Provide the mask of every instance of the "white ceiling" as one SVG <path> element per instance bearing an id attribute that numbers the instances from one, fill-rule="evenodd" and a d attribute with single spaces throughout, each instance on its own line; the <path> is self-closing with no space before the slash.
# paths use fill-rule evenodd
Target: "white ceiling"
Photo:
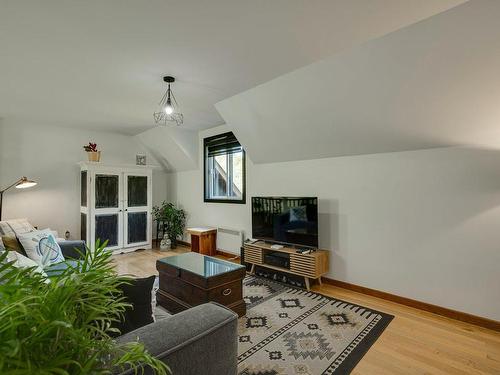
<path id="1" fill-rule="evenodd" d="M 214 107 L 214 103 L 288 72 L 438 13 L 465 1 L 463 0 L 236 0 L 146 0 L 0 0 L 0 117 L 5 124 L 28 123 L 111 130 L 135 135 L 153 126 L 152 113 L 165 88 L 161 78 L 165 74 L 175 75 L 179 81 L 174 86 L 174 91 L 185 115 L 185 128 L 194 130 L 211 127 L 224 122 Z"/>
<path id="2" fill-rule="evenodd" d="M 405 28 L 282 76 L 217 104 L 217 108 L 245 148 L 253 161 L 259 163 L 408 150 L 457 145 L 500 145 L 500 1 L 474 0 Z"/>

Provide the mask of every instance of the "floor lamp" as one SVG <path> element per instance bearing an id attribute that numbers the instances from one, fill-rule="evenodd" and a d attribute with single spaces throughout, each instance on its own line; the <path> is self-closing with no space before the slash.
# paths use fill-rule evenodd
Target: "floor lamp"
<path id="1" fill-rule="evenodd" d="M 2 190 L 0 190 L 0 222 L 2 219 L 2 207 L 3 195 L 6 191 L 15 186 L 16 188 L 21 189 L 29 188 L 34 186 L 38 183 L 34 182 L 36 181 L 30 180 L 26 177 L 21 177 L 21 178 L 6 188 Z"/>

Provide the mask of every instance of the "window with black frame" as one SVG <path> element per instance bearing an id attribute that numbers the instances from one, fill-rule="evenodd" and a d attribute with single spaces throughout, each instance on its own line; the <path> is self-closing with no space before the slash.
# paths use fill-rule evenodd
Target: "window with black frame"
<path id="1" fill-rule="evenodd" d="M 245 203 L 245 172 L 246 168 L 245 163 L 245 153 L 242 147 L 232 132 L 226 133 L 204 139 L 204 202 L 234 203 Z"/>

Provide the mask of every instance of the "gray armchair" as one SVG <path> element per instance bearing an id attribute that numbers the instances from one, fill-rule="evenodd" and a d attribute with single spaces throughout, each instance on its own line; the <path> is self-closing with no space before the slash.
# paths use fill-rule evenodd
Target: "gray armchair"
<path id="1" fill-rule="evenodd" d="M 124 343 L 134 341 L 142 342 L 149 352 L 167 364 L 174 375 L 236 375 L 237 371 L 237 315 L 229 309 L 214 303 L 207 303 L 189 309 L 167 318 L 145 326 L 128 333 L 118 338 L 118 342 Z M 133 374 L 132 369 L 118 374 L 123 375 Z M 145 374 L 153 374 L 146 369 Z"/>

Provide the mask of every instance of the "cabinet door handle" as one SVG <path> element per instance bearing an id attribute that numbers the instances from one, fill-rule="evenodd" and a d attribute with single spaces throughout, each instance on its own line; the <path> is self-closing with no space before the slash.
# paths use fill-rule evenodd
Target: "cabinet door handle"
<path id="1" fill-rule="evenodd" d="M 222 293 L 225 296 L 229 296 L 231 294 L 232 290 L 229 288 L 227 288 L 223 290 Z"/>

